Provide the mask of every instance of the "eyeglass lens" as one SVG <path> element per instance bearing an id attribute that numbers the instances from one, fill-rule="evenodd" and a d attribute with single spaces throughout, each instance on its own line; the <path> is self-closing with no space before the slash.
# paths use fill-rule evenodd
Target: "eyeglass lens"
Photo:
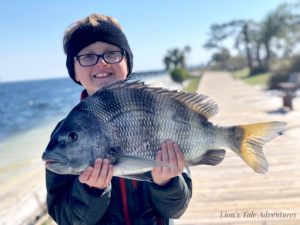
<path id="1" fill-rule="evenodd" d="M 81 66 L 92 66 L 98 63 L 99 58 L 101 58 L 107 63 L 112 64 L 120 62 L 122 60 L 124 52 L 122 51 L 110 51 L 112 52 L 107 52 L 103 54 L 99 55 L 95 54 L 89 54 L 77 56 L 77 58 Z"/>

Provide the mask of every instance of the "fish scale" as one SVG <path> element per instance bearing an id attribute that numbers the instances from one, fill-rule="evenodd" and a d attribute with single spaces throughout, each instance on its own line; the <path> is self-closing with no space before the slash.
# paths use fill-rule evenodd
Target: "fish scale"
<path id="1" fill-rule="evenodd" d="M 168 120 L 164 123 L 165 115 L 153 114 L 143 111 L 137 111 L 135 112 L 131 111 L 130 114 L 121 114 L 110 121 L 116 128 L 116 139 L 120 139 L 120 143 L 126 143 L 129 145 L 122 146 L 126 154 L 134 156 L 139 156 L 146 158 L 154 159 L 161 143 L 166 140 L 176 140 L 181 147 L 185 155 L 187 160 L 192 159 L 194 155 L 190 153 L 194 152 L 198 152 L 208 147 L 208 143 L 213 144 L 212 140 L 201 142 L 199 138 L 199 134 L 210 133 L 213 141 L 215 138 L 213 132 L 212 126 L 204 128 L 200 126 L 196 126 L 192 127 L 189 123 L 182 122 L 178 124 L 178 120 Z M 201 124 L 202 117 L 198 117 L 198 121 L 192 124 Z M 147 137 L 148 148 L 145 150 L 145 137 Z M 127 129 L 124 129 L 124 125 L 126 126 L 127 123 Z"/>
<path id="2" fill-rule="evenodd" d="M 184 156 L 186 166 L 203 165 L 216 165 L 224 159 L 225 152 L 222 148 L 230 149 L 243 159 L 253 170 L 259 173 L 265 173 L 268 169 L 268 164 L 262 150 L 263 145 L 275 137 L 283 133 L 286 124 L 278 121 L 223 127 L 212 124 L 208 119 L 217 113 L 218 107 L 211 99 L 201 94 L 181 92 L 159 88 L 153 88 L 139 81 L 128 80 L 120 81 L 102 88 L 93 95 L 88 97 L 75 106 L 58 129 L 54 133 L 42 157 L 46 162 L 46 168 L 56 173 L 63 174 L 79 174 L 90 165 L 94 164 L 96 157 L 109 158 L 114 167 L 114 176 L 119 176 L 142 180 L 152 180 L 144 174 L 157 166 L 169 167 L 169 164 L 155 160 L 158 150 L 163 142 L 170 139 L 179 144 Z"/>

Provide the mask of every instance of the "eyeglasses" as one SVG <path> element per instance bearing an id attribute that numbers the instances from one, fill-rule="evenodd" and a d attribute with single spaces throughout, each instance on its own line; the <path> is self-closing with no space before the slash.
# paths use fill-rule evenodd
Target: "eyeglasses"
<path id="1" fill-rule="evenodd" d="M 106 52 L 100 55 L 94 54 L 89 54 L 79 55 L 74 58 L 79 62 L 79 64 L 83 67 L 88 67 L 93 66 L 97 64 L 99 60 L 99 58 L 101 58 L 108 64 L 115 64 L 121 62 L 125 53 L 124 49 L 123 51 L 112 51 Z"/>

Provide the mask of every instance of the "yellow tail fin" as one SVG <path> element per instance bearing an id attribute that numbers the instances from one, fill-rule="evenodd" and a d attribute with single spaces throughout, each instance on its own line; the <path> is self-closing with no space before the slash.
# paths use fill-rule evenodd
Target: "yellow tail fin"
<path id="1" fill-rule="evenodd" d="M 237 126 L 243 129 L 243 137 L 240 144 L 240 148 L 238 153 L 246 163 L 258 173 L 266 173 L 268 170 L 268 164 L 266 159 L 262 150 L 263 145 L 272 139 L 282 134 L 286 125 L 286 122 L 267 122 L 263 123 L 259 123 L 246 125 Z"/>

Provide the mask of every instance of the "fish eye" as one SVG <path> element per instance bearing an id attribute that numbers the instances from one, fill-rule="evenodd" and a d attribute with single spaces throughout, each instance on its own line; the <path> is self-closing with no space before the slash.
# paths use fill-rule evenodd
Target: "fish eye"
<path id="1" fill-rule="evenodd" d="M 69 133 L 69 137 L 68 135 L 69 141 L 73 142 L 77 140 L 78 138 L 78 134 L 76 132 L 73 132 Z"/>

